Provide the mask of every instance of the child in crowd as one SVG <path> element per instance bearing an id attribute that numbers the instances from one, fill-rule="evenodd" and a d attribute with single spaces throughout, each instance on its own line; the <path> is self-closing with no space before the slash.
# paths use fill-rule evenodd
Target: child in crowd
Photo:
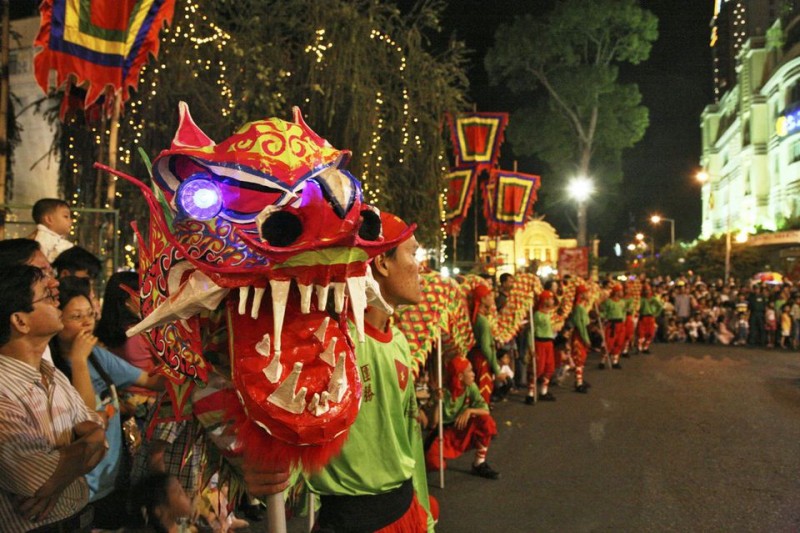
<path id="1" fill-rule="evenodd" d="M 686 333 L 684 329 L 678 325 L 676 318 L 670 318 L 668 322 L 667 329 L 667 342 L 686 342 Z"/>
<path id="2" fill-rule="evenodd" d="M 133 514 L 139 522 L 131 525 L 146 528 L 144 529 L 125 529 L 122 531 L 142 531 L 162 533 L 191 531 L 186 525 L 192 512 L 192 506 L 189 498 L 177 478 L 171 474 L 163 473 L 156 473 L 145 478 L 133 488 L 131 493 Z"/>
<path id="3" fill-rule="evenodd" d="M 717 318 L 714 341 L 723 345 L 730 345 L 734 338 L 734 333 L 730 330 L 726 324 L 724 315 Z"/>
<path id="4" fill-rule="evenodd" d="M 73 243 L 65 238 L 70 234 L 73 221 L 69 206 L 65 201 L 58 199 L 47 198 L 37 201 L 34 205 L 32 211 L 32 217 L 37 226 L 36 231 L 29 237 L 40 243 L 41 249 L 48 261 L 53 262 L 58 255 L 72 247 Z"/>
<path id="5" fill-rule="evenodd" d="M 489 408 L 481 395 L 475 382 L 475 376 L 470 361 L 463 357 L 455 357 L 447 364 L 447 387 L 443 392 L 443 415 L 444 431 L 442 460 L 455 459 L 471 448 L 476 448 L 476 453 L 472 468 L 472 474 L 489 479 L 499 479 L 499 474 L 486 461 L 486 456 L 492 437 L 497 434 L 496 423 L 489 413 Z M 426 453 L 426 465 L 429 470 L 438 470 L 440 466 L 440 443 L 438 438 L 434 438 L 432 443 Z M 438 423 L 438 410 L 434 410 L 433 425 Z"/>
<path id="6" fill-rule="evenodd" d="M 776 339 L 777 327 L 777 317 L 774 302 L 769 301 L 765 311 L 765 330 L 767 334 L 767 348 L 774 348 Z"/>
<path id="7" fill-rule="evenodd" d="M 791 337 L 793 320 L 790 311 L 790 305 L 785 303 L 782 307 L 780 320 L 781 328 L 781 333 L 780 348 L 788 349 L 792 347 Z"/>
<path id="8" fill-rule="evenodd" d="M 500 377 L 495 380 L 495 387 L 492 397 L 492 401 L 504 400 L 513 387 L 514 381 L 514 372 L 511 366 L 512 362 L 510 353 L 506 352 L 500 357 L 500 373 L 497 375 Z"/>
<path id="9" fill-rule="evenodd" d="M 693 314 L 685 324 L 687 338 L 686 340 L 691 343 L 704 341 L 706 336 L 706 329 L 698 314 Z"/>
<path id="10" fill-rule="evenodd" d="M 747 314 L 743 312 L 737 313 L 736 326 L 736 341 L 732 344 L 739 346 L 746 345 L 749 332 L 749 324 L 747 318 Z"/>

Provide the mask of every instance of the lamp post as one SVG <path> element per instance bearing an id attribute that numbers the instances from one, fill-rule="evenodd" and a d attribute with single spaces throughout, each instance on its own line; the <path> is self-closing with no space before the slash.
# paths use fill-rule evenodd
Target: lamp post
<path id="1" fill-rule="evenodd" d="M 591 179 L 582 176 L 574 178 L 568 183 L 567 191 L 570 197 L 575 200 L 577 204 L 578 226 L 578 237 L 577 235 L 578 246 L 582 247 L 587 245 L 587 208 L 586 204 L 588 200 L 594 192 L 594 184 Z"/>
<path id="2" fill-rule="evenodd" d="M 729 224 L 726 234 L 725 268 L 724 275 L 724 282 L 726 286 L 729 282 L 730 274 L 731 248 L 732 250 L 731 237 L 731 230 Z M 744 244 L 748 239 L 748 234 L 744 231 L 742 231 L 736 235 L 735 239 L 737 243 Z"/>
<path id="3" fill-rule="evenodd" d="M 658 214 L 651 216 L 650 220 L 653 224 L 658 225 L 662 221 L 666 221 L 670 223 L 670 243 L 673 247 L 675 243 L 675 220 L 670 218 L 662 217 Z"/>

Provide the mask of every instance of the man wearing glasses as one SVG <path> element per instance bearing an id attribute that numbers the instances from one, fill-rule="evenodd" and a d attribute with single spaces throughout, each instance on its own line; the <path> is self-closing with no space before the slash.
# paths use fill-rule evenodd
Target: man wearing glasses
<path id="1" fill-rule="evenodd" d="M 106 451 L 104 429 L 97 414 L 89 410 L 63 374 L 42 358 L 43 351 L 50 339 L 63 328 L 57 297 L 57 285 L 37 267 L 0 265 L 0 356 L 0 451 L 0 520 L 4 531 L 14 532 L 33 531 L 87 531 L 91 523 L 91 509 L 85 509 L 88 498 L 88 488 L 84 477 L 102 458 Z"/>

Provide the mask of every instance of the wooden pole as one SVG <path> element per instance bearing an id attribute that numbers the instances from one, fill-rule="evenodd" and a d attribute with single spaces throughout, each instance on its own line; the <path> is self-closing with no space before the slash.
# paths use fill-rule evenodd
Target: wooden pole
<path id="1" fill-rule="evenodd" d="M 122 89 L 113 93 L 112 114 L 109 133 L 108 154 L 108 166 L 114 169 L 117 169 L 118 140 L 119 132 L 119 121 L 121 112 L 122 100 Z M 112 210 L 115 206 L 116 186 L 117 176 L 109 175 L 110 179 L 107 190 L 106 207 Z"/>
<path id="2" fill-rule="evenodd" d="M 9 69 L 10 27 L 10 4 L 8 0 L 2 0 L 2 29 L 0 59 L 0 204 L 5 205 L 6 193 L 7 166 L 9 153 L 8 132 L 8 109 L 10 74 Z M 0 212 L 0 240 L 5 239 L 5 207 Z"/>
<path id="3" fill-rule="evenodd" d="M 444 437 L 443 432 L 443 393 L 442 395 L 443 380 L 442 333 L 440 330 L 437 340 L 437 358 L 438 380 L 438 387 L 439 391 L 438 398 L 438 429 L 439 451 L 439 470 L 440 488 L 445 489 L 444 467 L 443 446 Z"/>

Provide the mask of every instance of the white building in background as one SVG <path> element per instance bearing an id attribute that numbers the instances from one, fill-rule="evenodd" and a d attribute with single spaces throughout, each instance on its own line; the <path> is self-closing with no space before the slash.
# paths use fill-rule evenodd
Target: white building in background
<path id="1" fill-rule="evenodd" d="M 735 55 L 732 83 L 721 83 L 725 69 L 719 67 L 716 55 L 725 56 L 717 51 L 715 57 L 715 88 L 719 98 L 717 103 L 707 106 L 701 116 L 702 142 L 701 165 L 708 178 L 702 188 L 702 238 L 729 232 L 754 232 L 758 229 L 780 231 L 788 219 L 800 216 L 800 18 L 796 15 L 782 19 L 774 18 L 771 27 L 765 31 L 751 23 L 755 10 L 760 16 L 760 20 L 774 8 L 772 0 L 718 3 L 717 17 L 712 22 L 712 47 L 735 40 L 736 46 L 730 48 Z M 737 29 L 737 33 L 726 34 L 725 28 Z M 749 31 L 738 30 L 748 24 Z"/>
<path id="2" fill-rule="evenodd" d="M 12 34 L 19 34 L 19 40 L 11 38 L 10 49 L 10 91 L 14 99 L 14 110 L 18 115 L 16 119 L 20 127 L 21 142 L 15 147 L 12 171 L 13 180 L 10 205 L 30 206 L 41 197 L 58 197 L 58 158 L 48 154 L 56 133 L 57 125 L 48 123 L 41 113 L 35 113 L 31 104 L 41 99 L 43 95 L 41 88 L 36 83 L 33 73 L 33 62 L 34 50 L 32 44 L 39 28 L 39 17 L 33 17 L 12 21 L 11 27 Z M 11 210 L 7 218 L 6 237 L 24 236 L 31 232 L 31 225 L 14 224 L 14 221 L 26 222 L 31 220 L 29 208 Z"/>

